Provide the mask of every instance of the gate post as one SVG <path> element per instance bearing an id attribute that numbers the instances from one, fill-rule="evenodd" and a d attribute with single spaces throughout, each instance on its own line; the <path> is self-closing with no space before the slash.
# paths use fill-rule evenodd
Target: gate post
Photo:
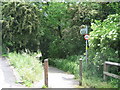
<path id="1" fill-rule="evenodd" d="M 80 77 L 79 85 L 82 85 L 82 59 L 80 59 L 79 67 L 79 71 Z"/>
<path id="2" fill-rule="evenodd" d="M 45 59 L 44 62 L 44 74 L 45 82 L 45 86 L 49 87 L 48 86 L 48 59 Z"/>
<path id="3" fill-rule="evenodd" d="M 108 72 L 108 66 L 104 61 L 104 72 Z M 107 77 L 104 73 L 103 79 L 106 81 L 107 79 Z"/>

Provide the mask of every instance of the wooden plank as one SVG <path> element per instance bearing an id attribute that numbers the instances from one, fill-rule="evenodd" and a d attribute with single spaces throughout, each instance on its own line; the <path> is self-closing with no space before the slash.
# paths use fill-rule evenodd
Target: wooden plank
<path id="1" fill-rule="evenodd" d="M 105 65 L 106 64 L 117 66 L 120 66 L 120 63 L 111 62 L 107 61 L 105 61 Z"/>
<path id="2" fill-rule="evenodd" d="M 120 76 L 118 75 L 107 72 L 103 71 L 105 72 L 102 73 L 108 76 L 110 76 L 114 78 L 120 79 Z"/>

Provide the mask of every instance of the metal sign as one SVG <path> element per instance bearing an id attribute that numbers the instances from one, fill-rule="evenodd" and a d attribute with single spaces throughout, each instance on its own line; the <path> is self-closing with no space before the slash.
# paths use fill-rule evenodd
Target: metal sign
<path id="1" fill-rule="evenodd" d="M 84 35 L 88 33 L 88 30 L 87 25 L 86 27 L 81 29 L 80 32 L 80 34 Z"/>
<path id="2" fill-rule="evenodd" d="M 89 35 L 87 34 L 84 36 L 85 40 L 88 40 L 89 39 Z"/>

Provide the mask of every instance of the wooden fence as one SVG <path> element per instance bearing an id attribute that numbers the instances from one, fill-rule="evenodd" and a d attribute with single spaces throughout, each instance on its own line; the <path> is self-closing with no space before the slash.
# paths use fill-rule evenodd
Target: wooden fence
<path id="1" fill-rule="evenodd" d="M 108 66 L 111 66 L 109 65 L 114 66 L 120 67 L 120 63 L 111 62 L 107 61 L 106 60 L 104 64 L 104 68 L 103 75 L 104 73 L 103 79 L 106 80 L 107 80 L 107 76 L 109 76 L 115 78 L 120 79 L 120 76 L 115 74 L 111 73 L 108 72 Z"/>

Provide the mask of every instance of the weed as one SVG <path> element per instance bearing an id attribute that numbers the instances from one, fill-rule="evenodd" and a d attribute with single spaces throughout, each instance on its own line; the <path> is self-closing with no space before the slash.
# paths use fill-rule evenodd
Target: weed
<path id="1" fill-rule="evenodd" d="M 43 85 L 42 88 L 49 88 L 45 85 Z"/>

